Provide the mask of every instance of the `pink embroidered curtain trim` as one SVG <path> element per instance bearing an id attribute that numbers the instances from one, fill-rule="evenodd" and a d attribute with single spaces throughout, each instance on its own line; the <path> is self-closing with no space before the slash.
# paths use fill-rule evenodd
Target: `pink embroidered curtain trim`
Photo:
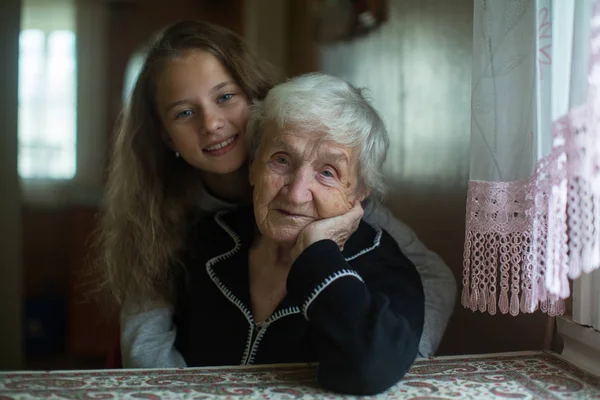
<path id="1" fill-rule="evenodd" d="M 566 116 L 553 122 L 553 140 L 551 153 L 537 163 L 534 175 L 528 180 L 508 182 L 470 181 L 467 200 L 466 233 L 464 250 L 462 303 L 464 307 L 494 314 L 499 310 L 506 314 L 530 313 L 539 308 L 552 316 L 564 313 L 564 299 L 570 295 L 569 281 L 600 266 L 600 3 L 595 2 L 592 16 L 590 62 L 587 100 L 584 105 L 571 109 Z"/>

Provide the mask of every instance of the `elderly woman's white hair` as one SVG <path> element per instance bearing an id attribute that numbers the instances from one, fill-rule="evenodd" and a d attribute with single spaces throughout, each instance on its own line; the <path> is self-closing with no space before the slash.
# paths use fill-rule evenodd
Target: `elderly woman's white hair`
<path id="1" fill-rule="evenodd" d="M 339 78 L 321 73 L 312 73 L 293 78 L 272 88 L 264 100 L 256 102 L 253 106 L 253 111 L 246 130 L 246 135 L 251 159 L 254 159 L 261 143 L 261 134 L 266 121 L 275 121 L 279 127 L 291 125 L 305 133 L 315 132 L 324 133 L 324 137 L 341 145 L 359 149 L 359 187 L 369 189 L 374 196 L 382 197 L 386 190 L 382 169 L 389 145 L 389 138 L 383 122 L 378 114 L 365 98 L 362 90 Z"/>

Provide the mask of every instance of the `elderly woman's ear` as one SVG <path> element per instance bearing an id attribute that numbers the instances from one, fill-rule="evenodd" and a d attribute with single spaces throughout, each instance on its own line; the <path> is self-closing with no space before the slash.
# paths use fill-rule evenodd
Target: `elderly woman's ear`
<path id="1" fill-rule="evenodd" d="M 361 172 L 357 171 L 357 180 L 356 185 L 353 192 L 350 196 L 354 196 L 354 199 L 359 201 L 362 204 L 371 194 L 371 188 L 370 190 L 368 186 L 364 181 L 364 180 L 360 178 L 360 173 Z"/>
<path id="2" fill-rule="evenodd" d="M 357 188 L 358 193 L 357 198 L 358 201 L 362 203 L 365 199 L 369 197 L 371 191 L 368 189 L 363 186 L 365 185 L 359 185 L 362 187 Z"/>

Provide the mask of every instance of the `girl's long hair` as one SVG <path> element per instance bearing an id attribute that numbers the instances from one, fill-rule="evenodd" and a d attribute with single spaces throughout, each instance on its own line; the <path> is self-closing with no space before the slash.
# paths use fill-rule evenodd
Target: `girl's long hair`
<path id="1" fill-rule="evenodd" d="M 160 298 L 171 302 L 173 276 L 178 264 L 177 255 L 183 244 L 186 228 L 186 215 L 193 207 L 200 181 L 198 170 L 176 157 L 161 137 L 162 127 L 156 108 L 156 81 L 167 63 L 194 50 L 208 51 L 218 58 L 250 99 L 262 99 L 277 80 L 271 68 L 250 50 L 242 38 L 227 29 L 204 22 L 186 21 L 170 25 L 151 45 L 129 101 L 120 118 L 112 145 L 104 207 L 96 237 L 98 259 L 94 265 L 99 284 L 100 293 L 106 293 L 119 304 L 129 297 L 145 302 Z"/>

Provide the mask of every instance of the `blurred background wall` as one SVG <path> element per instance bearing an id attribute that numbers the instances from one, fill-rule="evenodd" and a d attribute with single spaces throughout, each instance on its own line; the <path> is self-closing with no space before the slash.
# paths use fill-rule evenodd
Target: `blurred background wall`
<path id="1" fill-rule="evenodd" d="M 18 84 L 16 80 L 19 50 L 18 43 L 20 20 L 20 5 L 18 0 L 5 0 L 0 7 L 0 47 L 3 60 L 0 64 L 0 322 L 0 370 L 21 368 L 23 364 L 21 316 L 23 297 L 21 287 L 22 278 L 21 249 L 21 200 L 17 170 L 17 117 L 18 111 L 17 102 Z"/>
<path id="2" fill-rule="evenodd" d="M 2 146 L 2 249 L 2 284 L 10 288 L 2 302 L 2 316 L 10 314 L 0 331 L 3 338 L 12 335 L 16 347 L 22 337 L 26 352 L 25 365 L 31 368 L 43 367 L 56 368 L 100 367 L 117 334 L 116 315 L 104 317 L 96 304 L 86 299 L 83 270 L 90 251 L 89 243 L 101 205 L 105 160 L 113 129 L 123 103 L 124 95 L 134 80 L 147 41 L 167 24 L 184 19 L 201 19 L 223 25 L 246 37 L 263 57 L 290 76 L 317 70 L 338 75 L 357 85 L 367 87 L 391 134 L 391 149 L 384 169 L 392 190 L 386 202 L 396 216 L 410 225 L 427 245 L 440 254 L 451 267 L 460 286 L 468 167 L 470 100 L 470 72 L 473 7 L 472 0 L 399 0 L 354 2 L 378 10 L 378 21 L 354 19 L 338 8 L 341 2 L 322 0 L 113 0 L 4 0 L 0 28 L 4 61 L 0 76 L 9 91 L 2 90 L 3 141 Z M 517 317 L 489 316 L 464 310 L 457 299 L 456 309 L 439 354 L 477 353 L 548 348 L 552 335 L 553 320 L 541 314 Z M 26 66 L 39 65 L 46 74 L 55 73 L 52 54 L 65 61 L 58 76 L 64 80 L 61 97 L 53 98 L 51 88 L 38 100 L 28 91 L 22 77 L 41 75 Z M 50 140 L 52 120 L 42 126 L 49 132 L 43 140 L 28 132 L 35 132 L 36 108 L 48 104 L 64 104 L 56 112 L 77 123 L 60 125 L 63 136 Z M 16 34 L 21 20 L 19 114 L 16 105 Z M 23 309 L 23 335 L 19 334 L 18 309 Z M 363 29 L 357 29 L 356 20 L 364 23 Z"/>

